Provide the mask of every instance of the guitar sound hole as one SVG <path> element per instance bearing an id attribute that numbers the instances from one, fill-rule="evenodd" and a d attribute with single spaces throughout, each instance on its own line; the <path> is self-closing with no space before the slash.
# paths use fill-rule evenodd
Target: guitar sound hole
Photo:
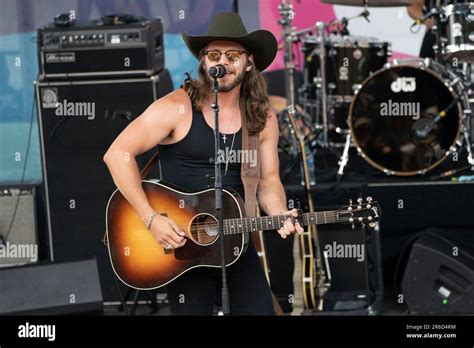
<path id="1" fill-rule="evenodd" d="M 213 243 L 217 239 L 218 235 L 218 229 L 217 220 L 212 215 L 208 214 L 199 214 L 192 219 L 190 227 L 191 235 L 194 242 L 200 245 L 208 245 Z"/>

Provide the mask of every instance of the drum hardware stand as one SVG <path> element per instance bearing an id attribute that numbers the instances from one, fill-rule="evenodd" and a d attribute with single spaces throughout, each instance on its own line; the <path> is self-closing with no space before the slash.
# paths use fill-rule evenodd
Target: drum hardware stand
<path id="1" fill-rule="evenodd" d="M 346 135 L 346 139 L 342 155 L 338 163 L 339 164 L 339 168 L 337 174 L 337 181 L 339 182 L 344 174 L 344 170 L 347 165 L 349 158 L 349 151 L 351 144 L 351 136 L 350 132 Z"/>
<path id="2" fill-rule="evenodd" d="M 472 149 L 472 144 L 470 140 L 469 129 L 468 131 L 467 126 L 463 131 L 465 144 L 468 154 L 467 159 L 469 164 L 472 166 L 474 166 L 474 161 Z"/>
<path id="3" fill-rule="evenodd" d="M 440 24 L 444 17 L 441 13 L 438 8 L 433 7 L 431 10 L 431 16 L 426 18 L 435 17 L 435 22 L 436 24 L 432 27 L 431 31 L 434 32 L 436 38 L 436 42 L 433 46 L 434 54 L 435 52 L 436 61 L 441 62 L 442 62 L 442 57 L 441 57 L 443 45 L 442 30 Z"/>
<path id="4" fill-rule="evenodd" d="M 328 106 L 327 87 L 326 64 L 326 59 L 325 46 L 326 42 L 325 35 L 325 30 L 326 26 L 324 22 L 319 21 L 316 23 L 317 31 L 317 40 L 319 47 L 319 51 L 320 71 L 321 75 L 320 80 L 321 98 L 322 96 L 322 119 L 323 123 L 322 136 L 322 140 L 321 147 L 328 147 Z"/>
<path id="5" fill-rule="evenodd" d="M 463 137 L 467 152 L 467 159 L 468 163 L 472 166 L 474 166 L 474 159 L 473 155 L 471 139 L 472 123 L 472 108 L 468 109 L 464 109 L 463 112 L 466 118 L 465 124 L 463 125 L 462 126 Z M 470 105 L 470 102 L 468 98 L 466 105 Z"/>
<path id="6" fill-rule="evenodd" d="M 297 140 L 299 145 L 305 183 L 305 187 L 308 201 L 309 211 L 314 212 L 314 208 L 311 191 L 311 185 L 308 170 L 304 141 L 303 137 L 300 133 L 297 125 L 295 121 L 296 110 L 294 89 L 295 83 L 294 78 L 295 68 L 293 52 L 293 44 L 295 36 L 291 26 L 291 19 L 292 7 L 289 0 L 282 0 L 278 8 L 282 17 L 279 21 L 283 28 L 283 32 L 285 48 L 284 63 L 285 63 L 287 102 L 288 100 L 287 115 L 292 128 L 292 132 Z M 326 281 L 327 277 L 325 272 L 322 267 L 321 250 L 318 236 L 316 226 L 308 226 L 308 232 L 310 236 L 310 241 L 316 249 L 315 258 L 315 271 L 318 276 L 318 284 L 315 284 L 316 289 L 311 289 L 311 296 L 315 290 L 318 292 L 319 306 L 322 310 L 323 298 L 330 285 Z M 304 236 L 299 237 L 295 237 L 295 243 L 303 243 L 302 239 Z M 324 35 L 324 31 L 320 30 L 322 35 Z M 300 277 L 304 274 L 301 271 Z M 302 285 L 302 278 L 300 281 Z"/>
<path id="7" fill-rule="evenodd" d="M 283 28 L 284 43 L 285 51 L 284 58 L 286 77 L 287 98 L 290 108 L 295 109 L 295 104 L 294 83 L 295 66 L 293 52 L 293 44 L 295 40 L 295 36 L 293 34 L 291 24 L 291 14 L 293 10 L 291 5 L 286 3 L 283 1 L 279 6 L 279 10 L 282 17 L 279 21 Z"/>
<path id="8" fill-rule="evenodd" d="M 290 112 L 295 110 L 294 102 L 295 98 L 294 93 L 294 78 L 293 45 L 293 37 L 291 34 L 292 29 L 291 24 L 291 18 L 292 8 L 290 0 L 282 0 L 278 8 L 282 18 L 277 22 L 283 27 L 284 49 L 285 79 L 286 79 L 286 89 L 288 108 L 288 118 L 290 118 Z M 293 270 L 294 299 L 292 315 L 298 314 L 304 309 L 304 305 L 302 283 L 298 280 L 303 274 L 300 257 L 301 249 L 299 246 L 300 237 L 295 235 L 293 246 L 294 272 Z M 296 127 L 291 132 L 297 132 Z"/>

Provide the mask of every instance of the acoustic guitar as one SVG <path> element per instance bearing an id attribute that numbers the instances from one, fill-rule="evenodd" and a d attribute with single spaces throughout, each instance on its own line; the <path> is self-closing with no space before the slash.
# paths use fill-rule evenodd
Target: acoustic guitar
<path id="1" fill-rule="evenodd" d="M 171 185 L 158 180 L 142 180 L 144 191 L 152 207 L 159 213 L 172 219 L 186 234 L 187 241 L 183 247 L 173 250 L 167 250 L 156 241 L 151 233 L 142 222 L 136 212 L 121 193 L 117 189 L 111 196 L 106 209 L 107 244 L 111 262 L 115 273 L 122 282 L 131 287 L 141 290 L 155 289 L 166 285 L 187 271 L 197 267 L 220 267 L 220 248 L 218 226 L 214 213 L 215 189 L 208 189 L 198 192 L 190 193 Z M 334 211 L 310 213 L 301 213 L 298 218 L 287 215 L 256 217 L 245 217 L 244 202 L 236 192 L 223 188 L 222 205 L 223 203 L 225 257 L 226 265 L 231 267 L 245 251 L 249 240 L 249 233 L 253 232 L 280 229 L 286 219 L 291 218 L 294 222 L 298 221 L 302 226 L 316 224 L 339 223 L 372 223 L 379 219 L 380 209 L 376 202 L 368 200 L 366 204 L 346 206 Z"/>

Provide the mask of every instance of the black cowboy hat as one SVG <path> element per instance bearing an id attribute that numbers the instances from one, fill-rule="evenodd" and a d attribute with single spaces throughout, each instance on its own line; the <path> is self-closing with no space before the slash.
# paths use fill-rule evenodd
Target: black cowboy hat
<path id="1" fill-rule="evenodd" d="M 277 43 L 276 39 L 272 33 L 266 30 L 258 30 L 249 34 L 244 26 L 241 18 L 237 13 L 229 12 L 223 12 L 215 14 L 209 26 L 207 36 L 190 36 L 184 32 L 182 34 L 183 39 L 188 48 L 198 60 L 202 50 L 209 42 L 219 40 L 237 42 L 244 46 L 248 52 L 254 56 L 254 62 L 257 69 L 261 72 L 270 65 L 274 59 L 277 53 Z"/>

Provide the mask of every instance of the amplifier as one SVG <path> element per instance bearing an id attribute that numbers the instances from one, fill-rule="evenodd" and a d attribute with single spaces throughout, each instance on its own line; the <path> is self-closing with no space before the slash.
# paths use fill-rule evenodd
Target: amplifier
<path id="1" fill-rule="evenodd" d="M 56 27 L 51 24 L 38 30 L 38 46 L 39 80 L 69 78 L 89 78 L 97 76 L 115 76 L 119 75 L 136 76 L 150 76 L 164 69 L 163 27 L 161 17 L 150 20 L 143 20 L 132 23 L 112 25 L 104 25 L 99 21 L 65 27 Z"/>
<path id="2" fill-rule="evenodd" d="M 45 188 L 46 214 L 49 230 L 49 255 L 53 262 L 67 262 L 96 257 L 98 262 L 104 297 L 107 302 L 119 300 L 108 252 L 102 241 L 105 230 L 105 213 L 108 200 L 116 187 L 102 157 L 119 134 L 154 101 L 172 91 L 173 85 L 168 70 L 164 69 L 155 76 L 139 78 L 37 82 L 37 102 Z M 143 168 L 154 153 L 154 149 L 137 157 L 138 167 Z M 153 175 L 159 177 L 157 166 Z"/>
<path id="3" fill-rule="evenodd" d="M 38 244 L 36 210 L 36 187 L 29 185 L 19 185 L 17 186 L 0 186 L 0 267 L 17 266 L 25 264 L 36 263 L 38 260 Z"/>

